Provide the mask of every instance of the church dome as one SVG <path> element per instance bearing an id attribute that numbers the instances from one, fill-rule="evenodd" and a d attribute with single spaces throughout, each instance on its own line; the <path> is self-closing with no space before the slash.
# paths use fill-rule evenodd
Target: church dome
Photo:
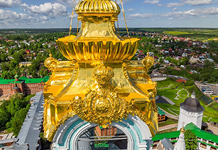
<path id="1" fill-rule="evenodd" d="M 194 91 L 191 96 L 192 97 L 187 98 L 184 102 L 185 103 L 181 103 L 180 106 L 182 108 L 187 111 L 192 112 L 200 112 L 204 111 L 204 107 L 202 106 L 201 105 L 199 101 L 195 96 L 195 95 Z"/>
<path id="2" fill-rule="evenodd" d="M 113 1 L 109 0 L 83 0 L 85 1 L 81 1 L 76 5 L 75 10 L 77 14 L 84 14 L 82 15 L 89 14 L 97 14 L 95 13 L 100 14 L 98 13 L 105 14 L 114 14 L 119 15 L 120 11 L 120 7 Z"/>

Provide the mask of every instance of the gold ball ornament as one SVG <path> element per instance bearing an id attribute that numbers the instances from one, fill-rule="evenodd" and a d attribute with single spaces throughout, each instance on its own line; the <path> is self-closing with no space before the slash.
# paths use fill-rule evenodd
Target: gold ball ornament
<path id="1" fill-rule="evenodd" d="M 147 56 L 142 60 L 142 64 L 148 69 L 152 67 L 155 61 L 153 57 L 152 57 L 147 54 Z"/>

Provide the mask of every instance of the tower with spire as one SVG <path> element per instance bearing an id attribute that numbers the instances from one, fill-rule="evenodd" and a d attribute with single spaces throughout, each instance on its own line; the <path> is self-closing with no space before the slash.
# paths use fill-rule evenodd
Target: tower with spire
<path id="1" fill-rule="evenodd" d="M 180 129 L 180 133 L 179 138 L 175 145 L 174 150 L 186 150 L 185 139 L 185 135 L 184 137 L 185 131 L 184 126 Z"/>
<path id="2" fill-rule="evenodd" d="M 194 90 L 191 96 L 192 97 L 187 98 L 184 102 L 180 104 L 180 110 L 178 126 L 177 130 L 180 130 L 183 126 L 184 123 L 184 127 L 185 126 L 190 123 L 192 122 L 193 123 L 198 127 L 201 128 L 202 124 L 202 120 L 204 108 L 201 105 L 199 101 L 196 97 L 195 95 L 195 91 Z"/>

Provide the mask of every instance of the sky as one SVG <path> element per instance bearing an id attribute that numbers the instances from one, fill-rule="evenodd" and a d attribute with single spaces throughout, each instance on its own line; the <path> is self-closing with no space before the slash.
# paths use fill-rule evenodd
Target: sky
<path id="1" fill-rule="evenodd" d="M 167 28 L 176 27 L 185 28 L 189 27 L 194 28 L 218 28 L 218 0 L 123 0 L 125 13 L 128 27 L 131 28 L 154 28 L 160 27 Z M 73 0 L 0 0 L 0 29 L 9 28 L 70 28 L 70 20 L 73 4 Z M 121 12 L 119 16 L 119 23 L 120 27 L 125 27 L 125 23 L 122 12 Z M 77 28 L 77 15 L 74 15 L 73 22 L 73 28 Z M 120 0 L 116 1 L 120 4 Z M 79 1 L 76 0 L 75 4 Z"/>

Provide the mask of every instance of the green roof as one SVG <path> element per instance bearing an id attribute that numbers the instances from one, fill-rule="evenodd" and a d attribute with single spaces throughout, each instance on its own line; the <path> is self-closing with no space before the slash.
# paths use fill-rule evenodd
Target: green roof
<path id="1" fill-rule="evenodd" d="M 0 80 L 0 84 L 7 84 L 16 83 L 20 83 L 24 81 L 26 84 L 37 83 L 43 82 L 47 82 L 49 80 L 49 76 L 47 76 L 44 78 L 34 78 L 28 79 L 30 78 L 24 77 L 23 76 L 19 78 L 19 81 L 15 81 L 15 79 L 4 79 Z"/>
<path id="2" fill-rule="evenodd" d="M 0 77 L 0 80 L 4 80 L 4 79 Z"/>
<path id="3" fill-rule="evenodd" d="M 45 79 L 43 78 L 34 78 L 32 79 L 26 79 L 25 82 L 26 84 L 31 83 L 36 83 L 45 82 Z"/>
<path id="4" fill-rule="evenodd" d="M 180 131 L 174 131 L 172 132 L 164 133 L 160 134 L 156 134 L 152 139 L 154 141 L 163 140 L 161 139 L 167 138 L 167 139 L 179 137 L 180 133 Z"/>
<path id="5" fill-rule="evenodd" d="M 163 115 L 165 115 L 165 112 L 160 109 L 159 108 L 160 107 L 157 107 L 158 109 L 158 114 Z"/>
<path id="6" fill-rule="evenodd" d="M 9 84 L 13 82 L 14 81 L 16 80 L 14 79 L 4 79 L 6 80 L 2 80 L 1 79 L 0 84 Z"/>
<path id="7" fill-rule="evenodd" d="M 29 78 L 23 76 L 18 79 L 20 80 L 25 80 Z"/>
<path id="8" fill-rule="evenodd" d="M 185 128 L 186 130 L 189 129 L 198 137 L 204 139 L 217 143 L 218 143 L 218 136 L 213 134 L 200 129 L 194 124 L 192 123 L 190 123 L 186 125 Z M 179 137 L 180 131 L 175 131 L 171 132 L 160 134 L 155 135 L 152 139 L 154 141 L 156 141 L 161 140 L 165 138 L 169 139 L 170 138 L 174 138 Z"/>
<path id="9" fill-rule="evenodd" d="M 195 133 L 196 136 L 200 138 L 201 138 L 214 142 L 218 143 L 218 136 L 214 134 L 207 132 L 198 128 L 195 124 L 191 123 L 189 124 L 187 124 L 185 128 L 185 129 L 189 129 L 194 133 Z"/>

